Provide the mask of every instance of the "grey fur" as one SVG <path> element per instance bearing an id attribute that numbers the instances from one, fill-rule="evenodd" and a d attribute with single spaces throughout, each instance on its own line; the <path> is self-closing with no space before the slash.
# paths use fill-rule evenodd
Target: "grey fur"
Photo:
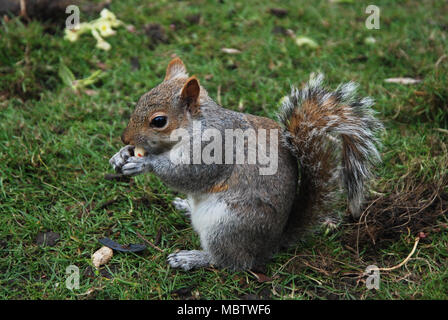
<path id="1" fill-rule="evenodd" d="M 296 146 L 291 145 L 291 139 L 301 139 L 283 131 L 281 138 L 284 143 L 279 144 L 277 173 L 273 175 L 259 175 L 260 164 L 175 164 L 170 160 L 169 153 L 173 145 L 158 137 L 148 138 L 139 127 L 143 123 L 147 114 L 160 105 L 161 96 L 166 100 L 167 92 L 173 92 L 166 109 L 175 110 L 179 117 L 178 122 L 186 124 L 184 128 L 192 133 L 192 120 L 201 121 L 203 130 L 214 127 L 225 137 L 225 129 L 272 128 L 281 128 L 270 119 L 254 117 L 222 108 L 207 96 L 205 89 L 201 88 L 202 92 L 200 110 L 198 114 L 185 113 L 183 103 L 173 82 L 165 81 L 141 98 L 132 116 L 132 125 L 127 134 L 127 138 L 144 147 L 148 155 L 144 157 L 132 157 L 130 151 L 131 145 L 121 149 L 110 161 L 113 167 L 127 175 L 133 175 L 150 172 L 155 174 L 170 187 L 189 196 L 188 204 L 191 208 L 191 218 L 193 227 L 200 236 L 202 250 L 182 251 L 171 254 L 168 258 L 168 262 L 171 266 L 188 270 L 209 265 L 234 269 L 248 269 L 262 267 L 268 260 L 297 230 L 288 227 L 300 218 L 301 212 L 295 212 L 296 204 L 303 200 L 303 194 L 297 194 L 298 181 L 299 177 L 297 161 L 318 173 L 321 163 L 316 163 L 311 166 L 305 162 L 309 159 L 296 150 Z M 317 97 L 322 102 L 332 96 L 341 102 L 349 102 L 357 116 L 368 127 L 367 131 L 363 128 L 338 126 L 333 132 L 343 134 L 354 134 L 366 141 L 363 151 L 370 156 L 378 155 L 372 149 L 374 140 L 372 131 L 380 126 L 372 117 L 369 107 L 372 101 L 368 99 L 358 100 L 353 98 L 354 84 L 341 85 L 333 94 L 321 88 L 322 76 L 318 75 L 302 90 L 292 89 L 290 96 L 285 99 L 279 117 L 281 123 L 286 124 L 295 110 L 306 100 Z M 365 179 L 370 174 L 364 163 L 353 162 L 353 166 L 358 166 L 353 176 L 345 174 L 346 182 L 353 205 L 357 206 Z M 310 135 L 316 137 L 330 133 L 330 129 L 312 128 Z M 338 148 L 329 138 L 322 141 L 326 148 Z M 186 209 L 186 203 L 179 201 L 175 204 L 181 209 Z M 334 126 L 340 119 L 329 119 L 329 125 Z M 321 146 L 310 145 L 314 147 L 312 153 L 321 151 Z M 331 172 L 329 180 L 334 180 L 338 175 Z M 362 180 L 361 184 L 351 178 Z M 307 143 L 306 136 L 301 143 Z M 306 181 L 312 185 L 315 181 Z"/>

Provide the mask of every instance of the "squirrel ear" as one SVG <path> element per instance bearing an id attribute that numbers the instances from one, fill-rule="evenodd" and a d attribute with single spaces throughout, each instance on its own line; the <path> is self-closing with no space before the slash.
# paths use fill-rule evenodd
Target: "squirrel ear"
<path id="1" fill-rule="evenodd" d="M 199 82 L 195 76 L 193 76 L 188 79 L 181 92 L 181 98 L 182 100 L 186 105 L 189 110 L 192 114 L 196 113 L 199 109 L 199 101 L 200 87 Z"/>
<path id="2" fill-rule="evenodd" d="M 168 80 L 178 76 L 188 76 L 186 68 L 184 64 L 180 58 L 176 57 L 177 58 L 172 59 L 170 63 L 169 63 L 166 71 L 166 75 L 164 80 Z"/>

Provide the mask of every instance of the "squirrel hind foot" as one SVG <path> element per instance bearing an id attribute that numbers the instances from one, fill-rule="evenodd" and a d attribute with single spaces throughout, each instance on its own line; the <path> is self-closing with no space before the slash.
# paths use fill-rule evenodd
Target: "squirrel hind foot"
<path id="1" fill-rule="evenodd" d="M 174 268 L 180 268 L 186 271 L 196 268 L 204 267 L 210 265 L 211 258 L 207 252 L 198 250 L 182 250 L 177 252 L 176 252 L 169 255 L 167 260 L 170 266 Z"/>

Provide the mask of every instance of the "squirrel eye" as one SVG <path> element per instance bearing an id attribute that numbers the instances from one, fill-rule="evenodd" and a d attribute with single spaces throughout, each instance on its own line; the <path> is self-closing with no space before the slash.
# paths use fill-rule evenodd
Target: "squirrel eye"
<path id="1" fill-rule="evenodd" d="M 156 117 L 152 119 L 150 124 L 152 127 L 159 128 L 164 128 L 167 123 L 167 117 L 165 116 L 156 116 Z"/>

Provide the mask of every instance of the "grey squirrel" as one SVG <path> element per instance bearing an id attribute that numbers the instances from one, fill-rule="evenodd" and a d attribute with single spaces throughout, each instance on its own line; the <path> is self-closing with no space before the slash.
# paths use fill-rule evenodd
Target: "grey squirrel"
<path id="1" fill-rule="evenodd" d="M 210 265 L 237 270 L 262 268 L 276 251 L 295 242 L 316 218 L 326 214 L 329 196 L 337 182 L 341 182 L 346 191 L 349 210 L 354 218 L 360 216 L 366 184 L 371 175 L 371 167 L 381 159 L 377 149 L 377 133 L 384 127 L 374 116 L 371 98 L 356 98 L 356 85 L 352 82 L 339 86 L 333 93 L 322 86 L 323 76 L 313 77 L 303 89 L 292 88 L 290 95 L 284 98 L 278 116 L 279 123 L 271 119 L 237 112 L 223 108 L 211 99 L 196 77 L 189 77 L 184 63 L 177 57 L 168 64 L 164 81 L 141 97 L 122 136 L 125 146 L 109 160 L 116 171 L 131 176 L 151 171 L 170 187 L 187 195 L 187 200 L 177 198 L 173 203 L 176 208 L 184 210 L 191 218 L 193 228 L 199 234 L 202 250 L 182 250 L 168 255 L 168 262 L 172 267 L 187 270 Z M 212 129 L 224 136 L 228 129 L 251 130 L 257 134 L 265 130 L 278 130 L 278 141 L 274 141 L 271 135 L 266 135 L 266 149 L 276 152 L 276 171 L 272 174 L 260 174 L 261 163 L 235 162 L 238 154 L 250 155 L 250 148 L 246 139 L 242 150 L 237 150 L 237 144 L 231 145 L 232 161 L 223 161 L 224 153 L 212 152 L 220 160 L 213 163 L 180 161 L 175 159 L 186 155 L 180 150 L 189 151 L 195 135 L 194 122 L 201 124 L 200 134 L 204 134 L 207 129 Z M 189 134 L 187 139 L 172 139 L 172 133 L 180 129 Z M 206 147 L 207 141 L 200 141 L 199 153 Z M 192 160 L 198 152 L 193 152 L 183 159 Z M 137 148 L 145 154 L 133 154 Z"/>

